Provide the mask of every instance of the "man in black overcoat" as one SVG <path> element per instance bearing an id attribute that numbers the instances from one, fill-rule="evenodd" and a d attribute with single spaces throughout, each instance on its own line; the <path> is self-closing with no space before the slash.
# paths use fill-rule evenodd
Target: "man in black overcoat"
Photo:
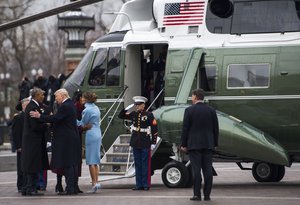
<path id="1" fill-rule="evenodd" d="M 188 152 L 192 168 L 194 185 L 193 189 L 194 195 L 190 200 L 194 200 L 201 201 L 201 184 L 202 180 L 201 175 L 201 168 L 203 173 L 204 181 L 204 200 L 209 201 L 212 187 L 213 175 L 213 169 L 212 164 L 213 152 L 214 148 L 218 146 L 218 141 L 219 129 L 217 116 L 215 110 L 203 103 L 204 95 L 204 91 L 201 89 L 197 89 L 192 92 L 192 99 L 193 105 L 187 108 L 186 109 L 184 114 L 182 135 L 181 138 L 181 151 Z"/>
<path id="2" fill-rule="evenodd" d="M 60 193 L 58 194 L 63 195 L 73 195 L 78 194 L 78 165 L 81 160 L 81 151 L 80 140 L 77 125 L 77 118 L 76 109 L 73 103 L 68 94 L 67 90 L 63 89 L 59 89 L 54 93 L 56 102 L 57 102 L 58 106 L 57 112 L 53 115 L 46 116 L 34 111 L 30 113 L 31 117 L 36 118 L 40 118 L 40 122 L 45 122 L 52 123 L 53 127 L 52 155 L 52 156 L 50 165 L 51 169 L 63 169 L 66 180 L 67 187 L 66 188 L 66 192 Z"/>
<path id="3" fill-rule="evenodd" d="M 23 187 L 25 184 L 25 176 L 23 179 L 23 173 L 21 169 L 21 163 L 22 143 L 22 139 L 24 123 L 25 111 L 26 108 L 31 99 L 28 97 L 21 100 L 20 105 L 21 110 L 18 114 L 14 116 L 12 124 L 12 132 L 13 142 L 14 142 L 17 154 L 17 184 L 18 192 L 21 192 Z M 18 106 L 15 107 L 18 108 Z"/>
<path id="4" fill-rule="evenodd" d="M 22 146 L 21 167 L 23 172 L 26 177 L 26 184 L 24 188 L 23 186 L 22 193 L 24 195 L 30 196 L 43 195 L 37 192 L 36 187 L 37 177 L 37 173 L 41 170 L 45 170 L 49 168 L 48 155 L 47 156 L 46 144 L 44 139 L 45 135 L 45 130 L 47 129 L 47 125 L 44 123 L 42 123 L 38 120 L 30 117 L 29 113 L 34 110 L 41 114 L 44 111 L 38 106 L 44 99 L 44 91 L 39 88 L 34 88 L 31 92 L 31 96 L 32 98 L 25 110 L 24 122 L 22 142 Z"/>

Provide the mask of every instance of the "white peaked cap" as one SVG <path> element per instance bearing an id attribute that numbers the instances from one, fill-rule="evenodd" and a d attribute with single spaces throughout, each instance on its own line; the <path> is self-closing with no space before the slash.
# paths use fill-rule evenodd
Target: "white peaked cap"
<path id="1" fill-rule="evenodd" d="M 134 96 L 133 99 L 134 103 L 146 103 L 148 100 L 146 97 L 140 96 Z"/>

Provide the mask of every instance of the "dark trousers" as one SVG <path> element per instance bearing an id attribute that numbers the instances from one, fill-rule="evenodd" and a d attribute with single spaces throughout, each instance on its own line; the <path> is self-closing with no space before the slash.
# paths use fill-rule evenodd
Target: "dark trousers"
<path id="1" fill-rule="evenodd" d="M 22 190 L 22 187 L 26 184 L 22 183 L 24 182 L 23 173 L 21 169 L 21 152 L 17 152 L 17 186 L 18 190 Z"/>
<path id="2" fill-rule="evenodd" d="M 135 165 L 136 183 L 136 187 L 139 188 L 147 188 L 150 186 L 149 181 L 150 181 L 149 179 L 151 175 L 150 176 L 149 163 L 149 149 L 137 149 L 133 148 L 133 153 Z"/>
<path id="3" fill-rule="evenodd" d="M 204 180 L 204 186 L 203 190 L 204 196 L 210 196 L 211 191 L 212 187 L 213 179 L 212 158 L 212 150 L 208 149 L 203 149 L 201 150 L 189 150 L 189 155 L 191 163 L 192 169 L 194 186 L 193 188 L 194 196 L 201 196 L 201 182 L 202 184 L 201 169 L 202 169 L 203 176 Z"/>
<path id="4" fill-rule="evenodd" d="M 37 173 L 25 173 L 26 181 L 26 183 L 22 190 L 22 192 L 29 193 L 35 192 L 37 191 L 36 186 L 37 180 L 38 176 L 37 178 Z"/>
<path id="5" fill-rule="evenodd" d="M 43 170 L 39 172 L 38 173 L 37 187 L 41 189 L 46 189 L 47 185 L 47 170 Z"/>
<path id="6" fill-rule="evenodd" d="M 74 165 L 74 166 L 67 167 L 64 169 L 64 173 L 66 180 L 66 191 L 69 193 L 77 193 L 78 181 L 78 165 Z"/>

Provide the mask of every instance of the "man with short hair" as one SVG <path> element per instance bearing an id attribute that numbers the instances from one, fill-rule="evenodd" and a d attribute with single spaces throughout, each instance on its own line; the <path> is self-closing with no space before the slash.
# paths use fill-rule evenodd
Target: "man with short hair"
<path id="1" fill-rule="evenodd" d="M 17 154 L 17 184 L 18 192 L 20 192 L 22 191 L 22 187 L 24 186 L 26 181 L 25 181 L 22 170 L 21 169 L 21 163 L 22 143 L 22 139 L 24 123 L 25 111 L 26 108 L 31 99 L 29 97 L 22 99 L 19 106 L 16 106 L 16 109 L 17 108 L 21 107 L 21 111 L 17 114 L 14 116 L 12 124 L 12 133 L 13 141 L 15 145 Z"/>
<path id="2" fill-rule="evenodd" d="M 66 180 L 67 187 L 66 188 L 66 192 L 59 193 L 59 195 L 74 195 L 78 194 L 79 190 L 78 185 L 78 165 L 81 159 L 81 151 L 80 140 L 78 131 L 77 126 L 77 116 L 76 109 L 66 89 L 63 88 L 58 90 L 54 93 L 55 97 L 55 100 L 59 106 L 56 113 L 52 115 L 46 116 L 34 111 L 30 113 L 31 117 L 36 118 L 40 118 L 40 122 L 45 122 L 54 124 L 53 125 L 52 157 L 50 167 L 53 169 L 63 169 Z"/>
<path id="3" fill-rule="evenodd" d="M 213 152 L 214 148 L 218 146 L 218 141 L 219 129 L 217 116 L 215 110 L 203 103 L 204 97 L 204 91 L 201 89 L 197 89 L 192 91 L 192 101 L 193 105 L 187 108 L 186 109 L 184 114 L 182 135 L 181 138 L 181 150 L 189 153 L 189 156 L 192 168 L 194 185 L 193 189 L 194 195 L 190 200 L 197 201 L 201 201 L 201 184 L 202 180 L 201 175 L 201 168 L 203 173 L 204 181 L 204 200 L 209 201 L 212 187 L 213 175 L 213 171 L 212 162 Z"/>
<path id="4" fill-rule="evenodd" d="M 32 111 L 36 111 L 37 113 L 41 113 L 44 111 L 40 108 L 39 104 L 43 102 L 44 98 L 44 91 L 39 88 L 33 88 L 31 92 L 31 96 L 32 98 L 25 110 L 24 123 L 22 139 L 22 151 L 21 164 L 22 170 L 26 178 L 26 184 L 22 191 L 22 195 L 31 196 L 39 196 L 44 194 L 38 192 L 36 188 L 37 180 L 37 173 L 41 170 L 46 170 L 49 168 L 48 157 L 47 153 L 45 140 L 43 139 L 45 136 L 45 132 L 47 125 L 34 118 L 31 118 L 29 113 Z"/>
<path id="5" fill-rule="evenodd" d="M 150 165 L 151 165 L 150 149 L 152 145 L 156 144 L 157 137 L 158 133 L 157 127 L 157 123 L 152 113 L 145 111 L 145 105 L 147 98 L 140 96 L 133 97 L 134 103 L 130 105 L 119 113 L 119 118 L 124 119 L 128 119 L 132 121 L 132 125 L 131 129 L 132 133 L 130 141 L 130 146 L 133 147 L 133 152 L 135 167 L 136 181 L 136 185 L 132 190 L 143 190 L 148 191 L 150 187 L 151 171 Z M 129 113 L 128 110 L 132 108 L 135 105 L 136 110 Z"/>

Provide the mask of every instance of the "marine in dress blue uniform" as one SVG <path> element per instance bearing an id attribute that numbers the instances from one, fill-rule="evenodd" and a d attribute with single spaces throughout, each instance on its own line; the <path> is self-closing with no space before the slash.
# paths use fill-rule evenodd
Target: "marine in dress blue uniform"
<path id="1" fill-rule="evenodd" d="M 152 113 L 144 110 L 147 98 L 140 96 L 133 97 L 134 103 L 130 105 L 119 113 L 119 118 L 124 119 L 128 119 L 132 121 L 131 131 L 132 133 L 130 141 L 130 145 L 133 149 L 133 153 L 135 165 L 136 181 L 136 185 L 132 190 L 149 190 L 150 186 L 151 172 L 151 156 L 150 158 L 151 150 L 151 145 L 156 143 L 158 133 L 157 128 L 157 123 Z M 131 112 L 127 112 L 131 107 L 135 106 L 136 110 Z"/>

